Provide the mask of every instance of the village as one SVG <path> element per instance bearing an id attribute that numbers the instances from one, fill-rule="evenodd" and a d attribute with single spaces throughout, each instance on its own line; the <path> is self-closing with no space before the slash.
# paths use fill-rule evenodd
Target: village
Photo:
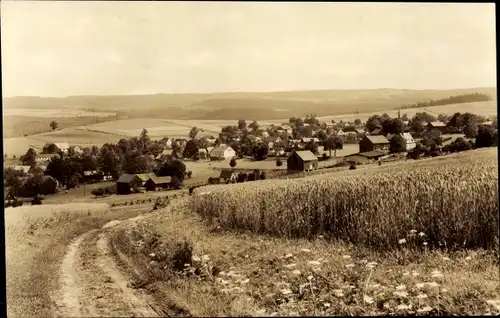
<path id="1" fill-rule="evenodd" d="M 16 206 L 31 200 L 32 204 L 40 204 L 44 196 L 56 195 L 63 196 L 87 184 L 93 185 L 82 195 L 106 196 L 115 194 L 122 195 L 155 191 L 168 191 L 185 188 L 193 189 L 206 184 L 224 184 L 276 178 L 293 178 L 330 171 L 334 169 L 355 169 L 360 165 L 412 159 L 471 149 L 478 135 L 491 134 L 490 143 L 496 140 L 492 134 L 496 134 L 496 122 L 468 113 L 450 116 L 440 115 L 439 119 L 423 111 L 415 115 L 410 121 L 406 115 L 390 118 L 387 114 L 372 116 L 364 123 L 359 120 L 351 122 L 321 122 L 312 115 L 307 115 L 305 119 L 291 117 L 287 123 L 262 127 L 255 121 L 247 125 L 246 120 L 239 120 L 235 126 L 223 127 L 219 136 L 198 136 L 199 128 L 192 127 L 189 138 L 164 138 L 160 140 L 150 140 L 145 128 L 138 139 L 120 140 L 114 149 L 106 150 L 113 145 L 105 145 L 100 149 L 96 147 L 84 148 L 66 143 L 47 143 L 39 154 L 32 148 L 14 164 L 6 167 L 4 180 L 6 204 Z M 337 151 L 350 150 L 338 157 Z"/>

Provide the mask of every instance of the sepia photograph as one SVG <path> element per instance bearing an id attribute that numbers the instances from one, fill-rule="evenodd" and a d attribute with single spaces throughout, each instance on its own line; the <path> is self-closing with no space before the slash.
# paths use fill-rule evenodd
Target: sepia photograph
<path id="1" fill-rule="evenodd" d="M 8 317 L 179 317 L 394 316 L 435 316 L 500 315 L 500 256 L 495 3 L 152 1 L 25 1 L 1 0 L 1 49 L 6 307 Z"/>

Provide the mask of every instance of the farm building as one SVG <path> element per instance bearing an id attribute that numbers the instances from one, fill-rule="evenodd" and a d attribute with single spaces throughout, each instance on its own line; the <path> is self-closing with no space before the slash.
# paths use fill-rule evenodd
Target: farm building
<path id="1" fill-rule="evenodd" d="M 488 121 L 480 123 L 476 126 L 481 127 L 492 127 L 494 123 L 492 122 L 494 121 Z"/>
<path id="2" fill-rule="evenodd" d="M 17 171 L 22 172 L 25 174 L 27 174 L 32 170 L 31 166 L 27 165 L 22 165 L 20 166 L 15 166 L 14 165 L 13 170 Z"/>
<path id="3" fill-rule="evenodd" d="M 376 150 L 388 150 L 389 146 L 389 141 L 385 136 L 379 135 L 375 135 L 377 136 L 363 136 L 363 137 L 359 143 L 359 151 L 362 152 L 366 152 Z"/>
<path id="4" fill-rule="evenodd" d="M 369 162 L 369 159 L 366 157 L 359 154 L 353 154 L 344 157 L 344 161 L 348 163 L 360 164 L 364 164 Z"/>
<path id="5" fill-rule="evenodd" d="M 318 159 L 311 151 L 307 150 L 305 151 L 295 151 L 288 157 L 287 162 L 287 170 L 290 172 L 295 171 L 293 172 L 302 171 L 310 171 L 318 169 Z"/>
<path id="6" fill-rule="evenodd" d="M 227 183 L 232 183 L 236 182 L 237 178 L 236 172 L 230 169 L 223 169 L 220 174 L 219 179 L 220 179 L 220 183 L 224 184 Z"/>
<path id="7" fill-rule="evenodd" d="M 321 141 L 317 138 L 307 138 L 305 137 L 300 140 L 304 143 L 307 143 L 311 141 L 315 141 L 313 142 L 318 143 Z"/>
<path id="8" fill-rule="evenodd" d="M 405 140 L 406 146 L 406 151 L 409 151 L 415 148 L 416 146 L 416 142 L 412 135 L 409 133 L 406 132 L 402 134 L 403 139 Z"/>
<path id="9" fill-rule="evenodd" d="M 43 146 L 42 154 L 55 154 L 60 152 L 67 153 L 70 147 L 68 143 L 48 143 Z"/>
<path id="10" fill-rule="evenodd" d="M 47 162 L 54 157 L 58 157 L 60 155 L 56 153 L 53 154 L 37 154 L 36 159 L 35 157 L 36 162 Z"/>
<path id="11" fill-rule="evenodd" d="M 165 149 L 157 156 L 156 157 L 157 160 L 174 159 L 178 159 L 182 157 L 178 152 L 171 149 Z"/>
<path id="12" fill-rule="evenodd" d="M 225 145 L 220 145 L 220 146 L 213 148 L 211 152 L 210 153 L 210 159 L 213 160 L 223 160 L 232 158 L 236 156 L 236 152 L 229 146 Z"/>
<path id="13" fill-rule="evenodd" d="M 134 188 L 143 186 L 142 185 L 142 181 L 137 175 L 133 174 L 123 174 L 117 181 L 117 194 L 129 194 L 132 192 Z"/>
<path id="14" fill-rule="evenodd" d="M 377 128 L 373 130 L 372 130 L 370 134 L 370 135 L 374 136 L 378 135 L 382 135 L 383 133 L 383 132 L 382 128 Z"/>
<path id="15" fill-rule="evenodd" d="M 362 152 L 358 153 L 357 155 L 364 157 L 371 160 L 378 160 L 379 158 L 382 159 L 385 157 L 387 157 L 387 153 L 385 151 L 375 150 L 374 151 Z"/>
<path id="16" fill-rule="evenodd" d="M 59 182 L 54 178 L 50 176 L 44 175 L 42 178 L 39 189 L 40 194 L 46 195 L 47 194 L 54 194 L 57 190 L 58 185 L 59 187 Z"/>
<path id="17" fill-rule="evenodd" d="M 207 159 L 208 155 L 207 149 L 199 149 L 198 152 L 199 158 L 202 159 Z"/>
<path id="18" fill-rule="evenodd" d="M 88 182 L 95 181 L 99 181 L 103 180 L 103 173 L 97 170 L 85 170 L 87 171 L 83 171 L 83 177 L 84 181 Z"/>
<path id="19" fill-rule="evenodd" d="M 364 135 L 366 134 L 365 130 L 358 128 L 354 130 L 356 131 L 355 132 L 359 135 Z"/>
<path id="20" fill-rule="evenodd" d="M 336 135 L 340 137 L 344 137 L 346 134 L 341 128 L 340 130 L 336 132 Z"/>
<path id="21" fill-rule="evenodd" d="M 143 173 L 141 174 L 137 174 L 137 175 L 141 180 L 142 183 L 141 186 L 144 186 L 147 181 L 151 178 L 154 177 L 156 177 L 156 174 L 154 173 Z"/>
<path id="22" fill-rule="evenodd" d="M 427 129 L 430 130 L 434 130 L 434 129 L 438 130 L 442 133 L 444 133 L 446 129 L 446 125 L 442 122 L 438 121 L 434 121 L 427 124 Z"/>
<path id="23" fill-rule="evenodd" d="M 4 188 L 4 207 L 7 207 L 11 205 L 12 204 L 17 201 L 17 199 L 14 195 L 11 190 L 6 188 L 5 190 Z"/>
<path id="24" fill-rule="evenodd" d="M 172 185 L 172 178 L 169 176 L 159 177 L 156 176 L 149 178 L 144 185 L 147 191 L 157 191 L 161 189 L 167 189 L 171 187 Z"/>

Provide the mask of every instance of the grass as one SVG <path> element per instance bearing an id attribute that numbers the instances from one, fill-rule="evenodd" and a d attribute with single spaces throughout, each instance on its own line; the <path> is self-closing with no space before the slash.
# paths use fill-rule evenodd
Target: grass
<path id="1" fill-rule="evenodd" d="M 227 229 L 243 230 L 289 238 L 310 238 L 320 235 L 350 243 L 382 249 L 397 249 L 405 234 L 412 230 L 425 232 L 425 242 L 433 247 L 454 248 L 493 248 L 498 242 L 498 162 L 492 152 L 480 151 L 457 164 L 453 163 L 433 165 L 428 160 L 426 165 L 402 165 L 403 169 L 397 169 L 397 165 L 386 171 L 370 175 L 363 175 L 359 173 L 327 174 L 295 180 L 270 180 L 226 186 L 209 186 L 198 189 L 194 193 L 205 192 L 209 194 L 195 196 L 192 209 L 206 219 Z"/>
<path id="2" fill-rule="evenodd" d="M 250 232 L 238 233 L 209 225 L 198 215 L 191 211 L 189 199 L 182 199 L 166 209 L 152 214 L 139 222 L 132 228 L 115 232 L 113 236 L 114 247 L 128 256 L 140 273 L 136 278 L 136 287 L 144 288 L 163 302 L 173 302 L 188 315 L 201 316 L 376 315 L 468 315 L 500 313 L 500 293 L 498 271 L 498 259 L 491 251 L 463 249 L 454 253 L 427 249 L 419 251 L 404 246 L 391 252 L 378 252 L 362 246 L 328 241 L 320 235 L 308 240 L 277 238 Z M 175 270 L 176 261 L 189 264 L 182 273 Z"/>
<path id="3" fill-rule="evenodd" d="M 74 203 L 76 204 L 30 206 L 25 206 L 5 209 L 6 258 L 7 290 L 7 304 L 9 316 L 27 316 L 48 317 L 52 315 L 53 304 L 49 292 L 57 290 L 57 272 L 59 268 L 59 263 L 66 251 L 67 246 L 75 237 L 93 229 L 99 228 L 109 221 L 116 219 L 120 220 L 136 216 L 142 211 L 124 208 L 110 210 L 108 204 Z"/>

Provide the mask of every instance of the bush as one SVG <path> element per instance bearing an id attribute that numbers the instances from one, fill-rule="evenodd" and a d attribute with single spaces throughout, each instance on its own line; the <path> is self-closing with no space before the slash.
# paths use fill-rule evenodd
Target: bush
<path id="1" fill-rule="evenodd" d="M 247 174 L 245 173 L 239 173 L 238 177 L 237 178 L 237 182 L 240 183 L 245 182 L 247 179 Z"/>
<path id="2" fill-rule="evenodd" d="M 96 197 L 105 195 L 106 193 L 104 188 L 97 188 L 90 191 L 92 192 L 90 193 Z"/>
<path id="3" fill-rule="evenodd" d="M 356 170 L 357 168 L 355 163 L 351 163 L 349 169 L 350 170 Z"/>
<path id="4" fill-rule="evenodd" d="M 283 163 L 281 159 L 277 159 L 276 162 L 276 166 L 280 167 L 281 165 L 282 167 Z"/>
<path id="5" fill-rule="evenodd" d="M 266 179 L 266 175 L 264 171 L 262 173 L 261 171 L 260 178 L 261 180 L 265 180 Z"/>

